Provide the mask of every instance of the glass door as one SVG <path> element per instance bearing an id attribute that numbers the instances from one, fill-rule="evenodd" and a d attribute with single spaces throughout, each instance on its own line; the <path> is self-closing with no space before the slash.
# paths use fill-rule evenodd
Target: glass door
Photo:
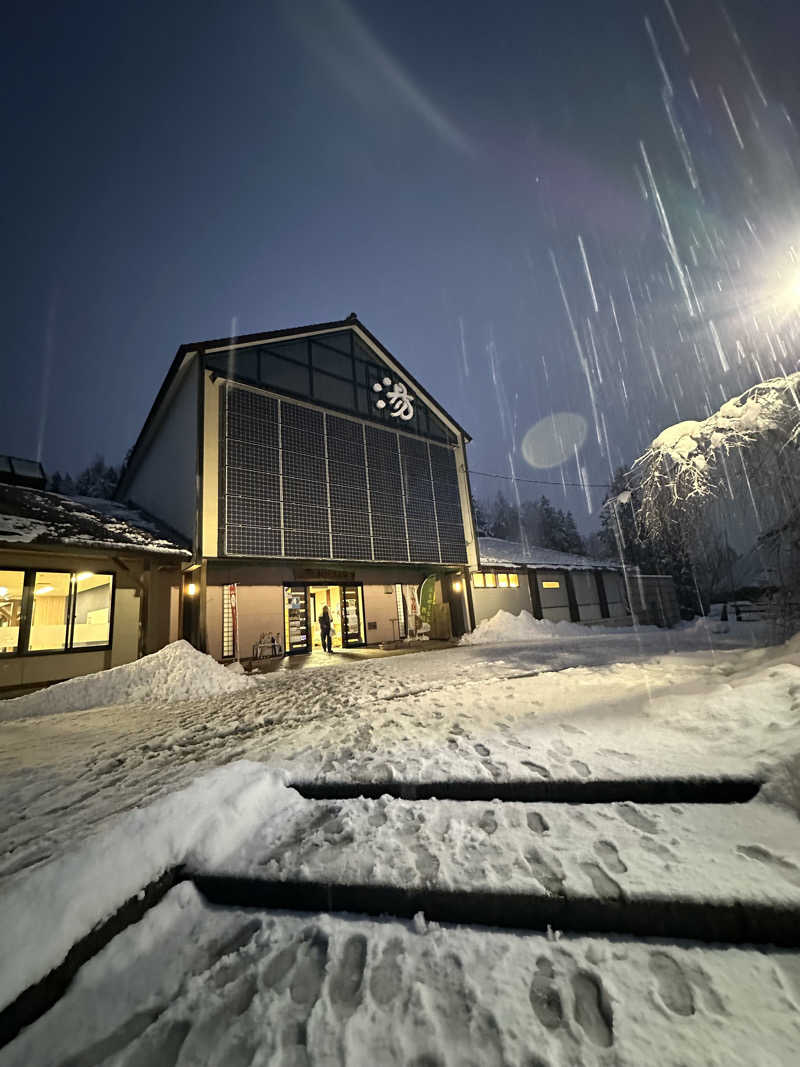
<path id="1" fill-rule="evenodd" d="M 284 647 L 287 653 L 300 652 L 307 652 L 311 650 L 307 589 L 305 585 L 284 586 L 285 614 L 285 642 Z"/>
<path id="2" fill-rule="evenodd" d="M 363 622 L 361 606 L 361 587 L 356 585 L 341 586 L 342 608 L 341 612 L 342 624 L 342 642 L 344 647 L 362 646 L 364 642 L 363 629 Z"/>

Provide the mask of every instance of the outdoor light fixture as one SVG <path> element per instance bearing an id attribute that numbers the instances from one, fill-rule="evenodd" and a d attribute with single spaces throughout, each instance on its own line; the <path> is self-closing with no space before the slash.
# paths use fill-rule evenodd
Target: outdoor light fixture
<path id="1" fill-rule="evenodd" d="M 195 596 L 197 592 L 197 586 L 194 582 L 189 582 L 186 588 L 186 592 L 188 596 Z"/>
<path id="2" fill-rule="evenodd" d="M 453 580 L 452 586 L 453 592 L 458 593 L 462 592 L 462 583 L 460 579 Z"/>

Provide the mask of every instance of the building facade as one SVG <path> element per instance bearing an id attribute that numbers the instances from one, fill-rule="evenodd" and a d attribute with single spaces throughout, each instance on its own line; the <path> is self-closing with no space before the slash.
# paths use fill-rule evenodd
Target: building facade
<path id="1" fill-rule="evenodd" d="M 472 613 L 476 624 L 502 610 L 515 614 L 528 610 L 535 618 L 556 622 L 569 622 L 600 626 L 652 625 L 671 626 L 681 620 L 673 579 L 669 576 L 641 575 L 634 568 L 625 572 L 619 562 L 591 558 L 494 538 L 480 537 L 479 542 L 480 568 L 471 574 Z"/>
<path id="2" fill-rule="evenodd" d="M 182 565 L 190 561 L 190 552 L 157 529 L 147 517 L 104 501 L 77 500 L 31 488 L 12 474 L 9 482 L 0 462 L 0 690 L 3 696 L 128 663 L 177 639 Z"/>
<path id="3" fill-rule="evenodd" d="M 354 316 L 337 322 L 181 346 L 130 457 L 116 496 L 152 513 L 192 544 L 192 557 L 182 582 L 182 635 L 217 658 L 311 651 L 319 642 L 318 617 L 326 605 L 332 618 L 334 647 L 347 648 L 402 639 L 421 630 L 419 588 L 429 577 L 439 603 L 448 603 L 455 635 L 472 627 L 467 574 L 478 566 L 465 448 L 469 436 Z"/>

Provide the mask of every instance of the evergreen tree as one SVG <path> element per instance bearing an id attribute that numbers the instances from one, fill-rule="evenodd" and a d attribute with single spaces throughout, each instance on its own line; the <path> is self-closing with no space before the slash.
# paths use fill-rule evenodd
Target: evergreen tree
<path id="1" fill-rule="evenodd" d="M 472 497 L 472 505 L 476 528 L 476 532 L 478 537 L 490 536 L 490 521 L 487 514 L 485 505 L 480 501 Z"/>
<path id="2" fill-rule="evenodd" d="M 98 454 L 92 462 L 77 478 L 74 489 L 75 495 L 109 499 L 113 496 L 118 480 L 118 471 L 114 466 L 106 464 L 104 458 Z"/>
<path id="3" fill-rule="evenodd" d="M 490 536 L 506 540 L 519 539 L 519 514 L 516 508 L 507 501 L 502 491 L 498 491 L 491 512 L 489 522 Z"/>
<path id="4" fill-rule="evenodd" d="M 73 479 L 68 473 L 62 475 L 60 471 L 56 471 L 48 480 L 46 486 L 47 491 L 64 495 L 70 495 L 75 493 L 75 487 Z"/>

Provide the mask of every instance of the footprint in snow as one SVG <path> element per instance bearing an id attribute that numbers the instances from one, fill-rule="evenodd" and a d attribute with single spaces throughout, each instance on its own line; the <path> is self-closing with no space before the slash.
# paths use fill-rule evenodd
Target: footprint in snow
<path id="1" fill-rule="evenodd" d="M 562 740 L 558 739 L 552 743 L 552 750 L 566 757 L 573 754 L 573 749 Z"/>
<path id="2" fill-rule="evenodd" d="M 571 765 L 572 767 L 580 777 L 585 778 L 589 777 L 590 773 L 590 768 L 583 761 L 577 760 L 572 760 Z"/>
<path id="3" fill-rule="evenodd" d="M 479 827 L 488 835 L 493 835 L 497 829 L 497 820 L 495 814 L 491 809 L 487 809 L 481 816 L 478 823 Z"/>
<path id="4" fill-rule="evenodd" d="M 476 743 L 473 747 L 478 754 L 483 757 L 487 757 L 491 755 L 490 750 L 484 745 L 480 743 Z"/>
<path id="5" fill-rule="evenodd" d="M 547 861 L 538 850 L 530 847 L 525 857 L 534 876 L 544 887 L 549 894 L 557 896 L 564 896 L 564 872 L 557 858 L 552 855 Z"/>
<path id="6" fill-rule="evenodd" d="M 585 862 L 580 865 L 582 869 L 588 876 L 598 897 L 605 899 L 618 900 L 623 896 L 621 886 L 605 872 L 599 865 L 592 862 Z"/>
<path id="7" fill-rule="evenodd" d="M 759 845 L 741 845 L 737 847 L 737 852 L 749 858 L 757 861 L 773 869 L 792 885 L 800 886 L 800 869 L 788 860 L 774 854 L 764 847 Z"/>
<path id="8" fill-rule="evenodd" d="M 359 933 L 347 939 L 341 957 L 337 959 L 329 980 L 329 993 L 332 1004 L 340 1018 L 349 1018 L 360 1004 L 363 996 L 362 985 L 367 952 L 366 938 Z"/>
<path id="9" fill-rule="evenodd" d="M 600 859 L 609 870 L 619 874 L 627 872 L 627 867 L 620 857 L 617 848 L 612 842 L 605 840 L 600 840 L 594 843 L 594 850 Z"/>
<path id="10" fill-rule="evenodd" d="M 640 842 L 642 849 L 653 854 L 658 856 L 663 859 L 676 859 L 675 854 L 666 846 L 650 837 L 643 837 Z"/>
<path id="11" fill-rule="evenodd" d="M 547 768 L 543 766 L 528 760 L 522 760 L 520 764 L 528 768 L 541 777 L 547 779 L 551 779 L 551 773 Z"/>
<path id="12" fill-rule="evenodd" d="M 694 998 L 691 986 L 681 966 L 669 954 L 662 952 L 655 952 L 650 955 L 649 968 L 656 980 L 659 994 L 664 1004 L 670 1012 L 684 1016 L 689 1016 L 695 1013 L 695 1007 Z"/>
<path id="13" fill-rule="evenodd" d="M 610 1002 L 601 981 L 587 972 L 580 972 L 572 977 L 572 986 L 575 999 L 575 1019 L 593 1043 L 601 1047 L 610 1047 L 613 1043 L 613 1014 Z"/>
<path id="14" fill-rule="evenodd" d="M 528 826 L 531 831 L 537 834 L 545 834 L 549 829 L 549 825 L 542 815 L 535 811 L 529 811 L 526 816 Z"/>
<path id="15" fill-rule="evenodd" d="M 554 981 L 554 971 L 551 961 L 545 957 L 538 957 L 536 964 L 536 972 L 533 977 L 529 990 L 529 997 L 531 1005 L 538 1020 L 544 1027 L 551 1030 L 556 1029 L 560 1026 L 563 1020 L 563 1007 L 561 997 Z"/>
<path id="16" fill-rule="evenodd" d="M 643 832 L 653 834 L 658 832 L 658 825 L 653 819 L 645 815 L 636 808 L 630 805 L 624 804 L 618 804 L 615 809 L 618 815 L 631 826 Z"/>
<path id="17" fill-rule="evenodd" d="M 403 943 L 397 939 L 393 939 L 385 946 L 379 963 L 372 969 L 369 988 L 373 1000 L 383 1007 L 387 1006 L 399 995 L 402 985 L 402 973 L 400 959 L 404 953 Z"/>
<path id="18" fill-rule="evenodd" d="M 306 931 L 303 942 L 297 952 L 295 969 L 291 980 L 289 989 L 291 998 L 294 1003 L 310 1009 L 318 999 L 324 978 L 328 957 L 328 937 L 318 930 Z"/>
<path id="19" fill-rule="evenodd" d="M 424 880 L 428 882 L 433 882 L 438 874 L 440 865 L 439 859 L 424 846 L 420 844 L 416 843 L 412 846 L 415 867 Z"/>

